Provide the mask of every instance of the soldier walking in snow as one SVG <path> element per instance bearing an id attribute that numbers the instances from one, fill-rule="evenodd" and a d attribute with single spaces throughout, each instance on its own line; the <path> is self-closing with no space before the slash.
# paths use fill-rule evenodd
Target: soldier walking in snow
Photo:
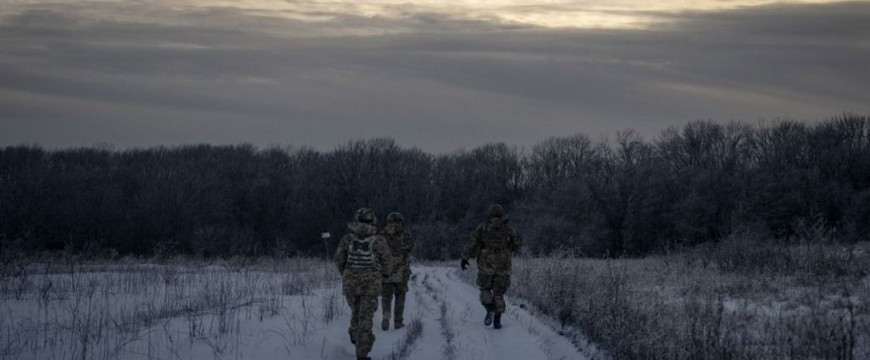
<path id="1" fill-rule="evenodd" d="M 382 330 L 388 330 L 391 316 L 392 300 L 395 296 L 394 329 L 399 329 L 403 327 L 403 318 L 405 295 L 408 289 L 407 285 L 411 274 L 409 257 L 414 245 L 414 238 L 403 229 L 403 216 L 397 212 L 392 212 L 387 217 L 387 223 L 381 234 L 387 240 L 392 256 L 392 273 L 383 281 L 382 303 L 383 313 Z"/>
<path id="2" fill-rule="evenodd" d="M 501 329 L 501 316 L 505 309 L 504 295 L 510 285 L 511 263 L 511 255 L 519 250 L 522 245 L 522 241 L 513 228 L 509 226 L 502 207 L 496 204 L 489 207 L 489 220 L 479 225 L 471 234 L 471 239 L 462 252 L 461 269 L 466 270 L 471 257 L 476 258 L 478 269 L 477 284 L 480 290 L 480 300 L 486 310 L 485 325 L 493 324 L 495 329 Z"/>
<path id="3" fill-rule="evenodd" d="M 352 342 L 356 347 L 357 360 L 371 360 L 368 355 L 372 348 L 375 338 L 372 329 L 372 319 L 377 307 L 377 297 L 382 291 L 382 280 L 391 273 L 391 254 L 385 239 L 377 233 L 376 218 L 372 210 L 364 207 L 355 212 L 353 221 L 348 226 L 350 233 L 342 237 L 335 254 L 335 263 L 343 277 L 342 290 L 351 309 L 351 323 L 348 331 Z"/>

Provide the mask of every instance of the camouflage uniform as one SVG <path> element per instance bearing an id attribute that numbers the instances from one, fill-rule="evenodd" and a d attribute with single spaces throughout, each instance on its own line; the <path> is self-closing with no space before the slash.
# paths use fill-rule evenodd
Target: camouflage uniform
<path id="1" fill-rule="evenodd" d="M 463 264 L 467 264 L 468 258 L 476 258 L 478 269 L 477 284 L 480 290 L 480 301 L 487 310 L 486 324 L 489 325 L 493 311 L 496 317 L 496 325 L 500 328 L 500 316 L 505 310 L 504 296 L 510 284 L 511 266 L 511 255 L 522 247 L 522 241 L 513 228 L 508 225 L 503 209 L 497 205 L 493 205 L 490 209 L 490 218 L 488 222 L 482 223 L 471 233 L 471 240 L 465 247 L 462 254 Z"/>
<path id="2" fill-rule="evenodd" d="M 335 254 L 335 262 L 343 277 L 342 290 L 351 309 L 351 322 L 348 330 L 351 340 L 356 346 L 356 354 L 358 358 L 365 359 L 372 348 L 375 338 L 372 329 L 372 319 L 377 307 L 377 297 L 382 291 L 381 285 L 382 279 L 391 272 L 391 255 L 387 244 L 383 237 L 377 234 L 374 216 L 369 209 L 359 209 L 354 222 L 347 225 L 351 233 L 342 237 Z"/>
<path id="3" fill-rule="evenodd" d="M 392 257 L 392 273 L 384 281 L 382 285 L 383 289 L 382 296 L 383 319 L 382 330 L 388 330 L 391 313 L 392 299 L 395 295 L 394 329 L 398 329 L 404 326 L 403 319 L 405 296 L 408 289 L 407 284 L 411 275 L 410 264 L 410 254 L 414 245 L 414 238 L 403 229 L 403 219 L 400 213 L 390 213 L 387 219 L 388 223 L 382 232 L 388 243 Z"/>

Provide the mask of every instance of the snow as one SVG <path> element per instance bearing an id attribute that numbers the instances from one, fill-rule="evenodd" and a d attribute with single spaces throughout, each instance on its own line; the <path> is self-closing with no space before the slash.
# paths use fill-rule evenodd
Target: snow
<path id="1" fill-rule="evenodd" d="M 583 359 L 569 340 L 559 335 L 522 308 L 508 304 L 507 311 L 502 317 L 503 328 L 498 330 L 483 326 L 484 309 L 479 302 L 479 293 L 477 289 L 462 282 L 454 273 L 457 269 L 440 267 L 415 268 L 418 272 L 417 278 L 423 285 L 414 284 L 416 288 L 426 290 L 421 296 L 415 294 L 415 303 L 430 309 L 436 307 L 435 303 L 440 302 L 447 305 L 448 323 L 455 335 L 453 346 L 459 359 Z M 429 317 L 440 317 L 440 314 L 428 313 Z M 429 341 L 439 342 L 437 338 Z M 441 358 L 435 356 L 426 358 Z"/>
<path id="2" fill-rule="evenodd" d="M 585 359 L 570 342 L 520 307 L 508 305 L 508 310 L 503 317 L 503 328 L 498 330 L 483 325 L 484 310 L 479 302 L 479 291 L 461 281 L 454 274 L 455 269 L 443 267 L 413 267 L 414 274 L 406 300 L 405 325 L 418 318 L 423 324 L 423 332 L 410 354 L 408 359 L 445 359 L 451 348 L 455 359 L 482 360 L 508 360 L 513 359 L 534 360 Z M 305 359 L 354 359 L 354 348 L 347 335 L 348 314 L 346 310 L 342 316 L 327 327 L 312 334 L 308 343 L 292 348 L 294 358 Z M 382 317 L 379 309 L 374 318 L 376 341 L 370 354 L 373 359 L 385 359 L 399 346 L 408 327 L 398 330 L 381 331 L 380 326 Z M 446 321 L 442 320 L 441 306 L 446 306 Z M 452 340 L 448 343 L 445 332 L 453 333 Z"/>
<path id="3" fill-rule="evenodd" d="M 0 307 L 0 345 L 0 358 L 43 359 L 47 358 L 142 359 L 355 359 L 355 350 L 348 338 L 349 311 L 337 278 L 300 284 L 305 276 L 266 272 L 232 272 L 217 266 L 176 274 L 169 278 L 159 274 L 146 276 L 129 272 L 80 274 L 74 278 L 67 275 L 43 275 L 30 277 L 34 291 L 17 299 L 5 296 Z M 395 359 L 415 321 L 423 326 L 420 337 L 411 342 L 406 359 L 530 360 L 586 359 L 572 343 L 525 309 L 511 304 L 502 319 L 504 328 L 498 330 L 483 325 L 484 311 L 478 300 L 479 291 L 457 277 L 458 268 L 437 266 L 415 266 L 406 301 L 404 329 L 383 331 L 380 327 L 382 317 L 379 309 L 373 320 L 376 341 L 370 356 L 374 359 Z M 38 298 L 39 283 L 50 279 L 56 288 L 68 279 L 90 283 L 94 291 L 67 291 L 42 299 Z M 153 278 L 151 282 L 136 285 L 135 292 L 117 293 L 118 289 L 130 287 L 127 278 L 137 281 Z M 312 269 L 311 274 L 323 274 L 328 265 L 320 269 Z M 118 285 L 101 287 L 101 281 Z"/>

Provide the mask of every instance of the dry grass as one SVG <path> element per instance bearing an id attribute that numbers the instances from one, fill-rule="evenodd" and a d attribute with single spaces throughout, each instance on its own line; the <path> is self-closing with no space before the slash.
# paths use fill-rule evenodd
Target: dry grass
<path id="1" fill-rule="evenodd" d="M 870 359 L 870 276 L 870 255 L 862 246 L 816 245 L 766 245 L 737 241 L 727 241 L 719 245 L 671 255 L 640 259 L 591 260 L 566 257 L 515 259 L 512 295 L 524 298 L 560 322 L 566 333 L 578 332 L 618 359 Z"/>
<path id="2" fill-rule="evenodd" d="M 385 360 L 401 360 L 408 359 L 415 344 L 421 337 L 423 332 L 423 324 L 420 317 L 416 317 L 411 320 L 407 326 L 407 330 L 402 338 L 395 346 L 392 352 L 383 358 Z"/>
<path id="3" fill-rule="evenodd" d="M 175 358 L 189 356 L 206 347 L 216 358 L 240 353 L 242 327 L 265 321 L 286 322 L 278 334 L 292 344 L 312 331 L 311 324 L 332 320 L 341 313 L 338 291 L 324 299 L 305 299 L 316 289 L 336 286 L 338 274 L 330 263 L 311 259 L 235 259 L 214 263 L 199 262 L 186 259 L 172 259 L 159 263 L 131 260 L 105 262 L 63 258 L 40 262 L 27 261 L 7 262 L 0 281 L 0 359 L 13 358 L 112 359 L 134 357 L 157 358 Z"/>

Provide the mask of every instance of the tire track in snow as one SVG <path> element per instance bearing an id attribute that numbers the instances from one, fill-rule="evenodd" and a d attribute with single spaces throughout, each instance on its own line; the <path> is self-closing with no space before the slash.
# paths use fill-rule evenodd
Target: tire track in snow
<path id="1" fill-rule="evenodd" d="M 437 293 L 433 284 L 433 279 L 430 273 L 425 271 L 419 271 L 415 268 L 415 273 L 412 277 L 406 301 L 405 314 L 407 319 L 411 313 L 414 318 L 419 318 L 423 328 L 422 333 L 412 350 L 408 354 L 407 359 L 442 359 L 441 352 L 445 345 L 444 339 L 440 334 L 438 321 L 440 308 L 436 305 L 437 301 Z M 389 336 L 399 333 L 406 333 L 407 325 L 405 329 L 387 331 L 383 334 Z M 401 338 L 393 342 L 393 347 L 400 346 Z M 382 316 L 376 316 L 377 320 L 382 320 Z M 380 331 L 379 326 L 376 331 Z"/>
<path id="2" fill-rule="evenodd" d="M 370 356 L 377 360 L 391 360 L 408 336 L 410 321 L 419 319 L 423 330 L 402 355 L 407 359 L 485 360 L 564 360 L 587 359 L 568 339 L 559 335 L 550 327 L 524 309 L 509 303 L 507 312 L 503 316 L 504 328 L 497 330 L 483 325 L 484 310 L 479 301 L 479 290 L 463 281 L 455 274 L 458 269 L 444 267 L 414 266 L 405 308 L 406 327 L 398 330 L 392 329 L 385 331 L 381 330 L 382 309 L 378 309 L 374 318 L 374 332 L 376 340 Z M 331 323 L 325 333 L 326 351 L 319 351 L 319 356 L 312 356 L 305 359 L 353 360 L 354 347 L 347 339 L 346 329 L 349 317 L 344 315 L 339 319 Z"/>
<path id="3" fill-rule="evenodd" d="M 426 289 L 427 295 L 431 296 L 432 300 L 438 304 L 439 314 L 438 323 L 440 327 L 440 334 L 443 338 L 442 355 L 444 360 L 456 360 L 456 350 L 454 342 L 455 334 L 451 324 L 450 318 L 451 312 L 449 311 L 450 307 L 447 300 L 443 297 L 443 291 L 446 287 L 440 276 L 433 276 L 430 278 L 430 273 L 427 273 L 423 281 L 423 287 Z M 432 278 L 437 285 L 431 281 Z"/>
<path id="4" fill-rule="evenodd" d="M 448 320 L 448 306 L 446 301 L 442 301 L 441 306 L 441 316 L 440 320 L 441 330 L 441 334 L 445 340 L 445 345 L 443 353 L 445 360 L 456 360 L 456 352 L 455 347 L 453 343 L 454 335 L 452 328 Z"/>
<path id="5" fill-rule="evenodd" d="M 508 304 L 508 311 L 503 315 L 504 327 L 498 330 L 483 325 L 484 310 L 479 303 L 479 290 L 461 281 L 454 273 L 456 269 L 440 267 L 422 267 L 417 269 L 430 282 L 428 292 L 434 292 L 438 302 L 444 306 L 443 315 L 439 320 L 442 331 L 442 337 L 446 337 L 443 358 L 453 353 L 455 359 L 479 360 L 484 359 L 500 360 L 513 359 L 543 360 L 574 359 L 581 359 L 585 358 L 568 339 L 559 335 L 551 328 L 521 308 Z M 420 285 L 426 286 L 425 282 Z"/>

